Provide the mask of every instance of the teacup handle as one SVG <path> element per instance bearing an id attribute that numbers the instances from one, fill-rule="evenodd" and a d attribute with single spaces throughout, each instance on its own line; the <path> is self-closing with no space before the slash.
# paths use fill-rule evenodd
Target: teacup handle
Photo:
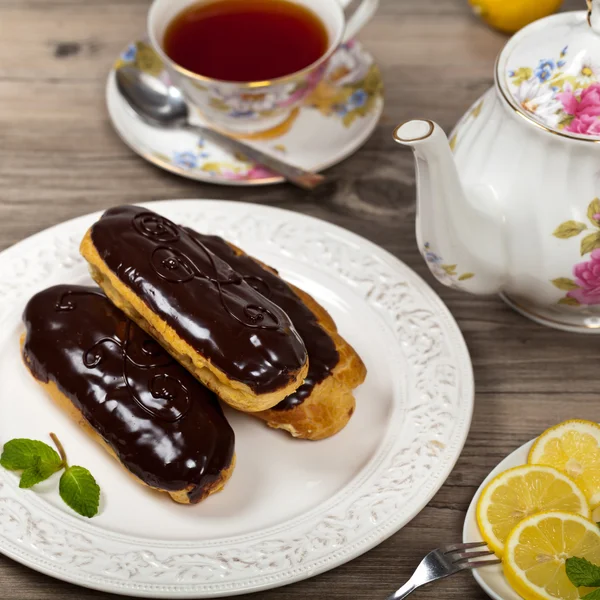
<path id="1" fill-rule="evenodd" d="M 344 9 L 346 16 L 346 27 L 343 38 L 344 42 L 356 36 L 359 31 L 373 16 L 379 4 L 379 0 L 362 0 L 353 10 L 349 10 L 352 5 L 356 4 L 356 0 L 338 0 Z"/>
<path id="2" fill-rule="evenodd" d="M 587 5 L 588 9 L 587 16 L 587 20 L 589 25 L 596 34 L 600 34 L 600 0 L 587 0 Z"/>

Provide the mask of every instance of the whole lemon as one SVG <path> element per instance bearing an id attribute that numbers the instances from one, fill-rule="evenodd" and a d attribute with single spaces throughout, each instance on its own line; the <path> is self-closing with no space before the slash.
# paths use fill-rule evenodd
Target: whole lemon
<path id="1" fill-rule="evenodd" d="M 562 0 L 468 0 L 474 12 L 485 21 L 488 25 L 505 33 L 514 33 L 535 20 L 548 16 L 556 12 L 562 3 Z"/>

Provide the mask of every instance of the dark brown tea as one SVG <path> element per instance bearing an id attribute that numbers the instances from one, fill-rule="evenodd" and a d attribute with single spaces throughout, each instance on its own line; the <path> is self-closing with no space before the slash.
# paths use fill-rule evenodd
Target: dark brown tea
<path id="1" fill-rule="evenodd" d="M 316 14 L 304 7 L 285 0 L 219 0 L 190 6 L 174 18 L 167 28 L 164 39 L 164 51 L 175 63 L 194 73 L 219 80 L 245 82 L 269 80 L 296 72 L 312 64 L 326 52 L 328 45 L 328 35 L 324 25 Z"/>

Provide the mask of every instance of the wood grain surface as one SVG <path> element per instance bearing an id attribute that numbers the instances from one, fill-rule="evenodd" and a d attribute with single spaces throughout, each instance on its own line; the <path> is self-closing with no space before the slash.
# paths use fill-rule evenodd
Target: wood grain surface
<path id="1" fill-rule="evenodd" d="M 494 60 L 508 38 L 487 28 L 472 16 L 466 0 L 383 0 L 378 14 L 360 36 L 381 65 L 386 88 L 386 106 L 383 118 L 371 138 L 357 153 L 326 173 L 335 180 L 332 188 L 312 195 L 285 185 L 261 188 L 234 188 L 195 183 L 166 173 L 144 162 L 123 145 L 111 128 L 103 102 L 106 72 L 126 42 L 143 33 L 149 0 L 0 0 L 0 248 L 6 247 L 27 236 L 69 218 L 122 203 L 171 198 L 209 197 L 263 203 L 316 216 L 345 227 L 382 245 L 422 275 L 442 297 L 458 321 L 471 352 L 476 380 L 476 404 L 472 427 L 465 449 L 449 479 L 432 501 L 409 525 L 373 550 L 343 566 L 304 582 L 251 596 L 253 600 L 334 599 L 383 599 L 408 578 L 424 554 L 438 545 L 459 540 L 466 509 L 479 483 L 504 456 L 551 424 L 573 417 L 599 420 L 599 403 L 595 361 L 598 338 L 545 329 L 515 314 L 496 297 L 478 298 L 448 290 L 432 280 L 417 250 L 414 232 L 415 194 L 412 154 L 391 141 L 393 125 L 411 117 L 434 118 L 448 131 L 469 105 L 491 85 Z M 0 598 L 13 600 L 104 599 L 116 597 L 54 580 L 0 556 Z M 481 600 L 486 597 L 468 574 L 460 574 L 414 596 Z M 566 0 L 564 10 L 584 9 L 584 0 Z"/>

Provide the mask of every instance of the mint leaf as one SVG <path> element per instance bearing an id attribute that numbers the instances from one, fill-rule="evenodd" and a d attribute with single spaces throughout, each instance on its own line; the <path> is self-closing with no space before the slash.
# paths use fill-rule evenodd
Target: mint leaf
<path id="1" fill-rule="evenodd" d="M 59 493 L 64 502 L 79 514 L 90 518 L 96 515 L 98 511 L 100 490 L 94 478 L 87 469 L 79 466 L 69 467 L 63 446 L 54 433 L 49 434 L 59 451 L 58 453 L 48 445 L 40 441 L 21 438 L 12 440 L 6 443 L 0 456 L 0 465 L 9 470 L 23 470 L 19 484 L 20 488 L 29 488 L 46 479 L 61 469 L 66 469 L 59 480 Z"/>
<path id="2" fill-rule="evenodd" d="M 600 566 L 597 566 L 583 558 L 571 557 L 566 560 L 566 572 L 571 582 L 577 587 L 585 586 L 586 587 L 596 587 L 600 586 Z"/>
<path id="3" fill-rule="evenodd" d="M 600 600 L 600 589 L 596 589 L 584 596 L 583 596 L 582 600 Z"/>
<path id="4" fill-rule="evenodd" d="M 99 503 L 100 489 L 94 478 L 88 470 L 79 466 L 71 466 L 62 474 L 59 484 L 59 493 L 64 502 L 76 512 L 83 516 L 90 518 L 97 514 Z"/>
<path id="5" fill-rule="evenodd" d="M 43 463 L 54 466 L 58 470 L 62 464 L 61 459 L 57 452 L 48 445 L 40 441 L 25 439 L 13 439 L 5 444 L 0 459 L 0 465 L 9 470 L 25 470 L 36 466 L 38 458 L 42 464 Z"/>
<path id="6" fill-rule="evenodd" d="M 42 461 L 40 457 L 36 457 L 34 465 L 24 470 L 21 476 L 19 487 L 22 488 L 28 488 L 47 479 L 53 474 L 62 468 L 61 464 L 56 465 L 54 463 Z"/>

